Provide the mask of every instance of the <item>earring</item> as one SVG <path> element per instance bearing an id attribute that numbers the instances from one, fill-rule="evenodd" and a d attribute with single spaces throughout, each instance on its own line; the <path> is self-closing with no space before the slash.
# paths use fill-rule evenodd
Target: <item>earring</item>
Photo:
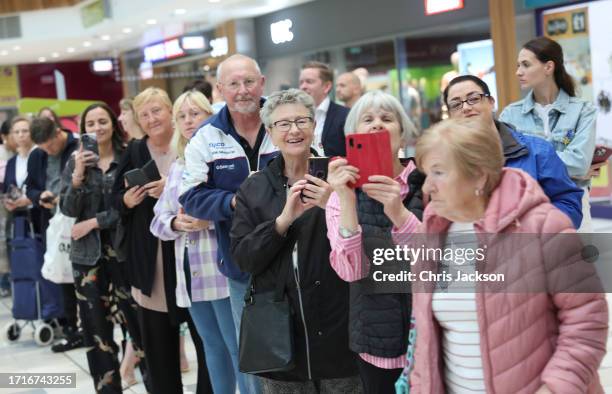
<path id="1" fill-rule="evenodd" d="M 480 196 L 482 191 L 480 189 L 476 188 L 474 191 L 475 196 L 478 196 L 476 197 Z"/>

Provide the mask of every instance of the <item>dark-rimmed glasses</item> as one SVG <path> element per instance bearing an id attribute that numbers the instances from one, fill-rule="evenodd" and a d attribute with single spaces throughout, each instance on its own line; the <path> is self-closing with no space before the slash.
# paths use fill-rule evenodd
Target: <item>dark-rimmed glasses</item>
<path id="1" fill-rule="evenodd" d="M 292 124 L 295 124 L 298 129 L 303 131 L 308 129 L 312 124 L 314 120 L 310 117 L 303 117 L 292 120 L 294 121 L 288 120 L 281 120 L 273 123 L 271 126 L 281 132 L 286 132 L 290 131 Z"/>
<path id="2" fill-rule="evenodd" d="M 458 111 L 462 109 L 465 102 L 471 106 L 473 106 L 479 103 L 486 97 L 490 97 L 490 95 L 482 93 L 478 93 L 480 94 L 475 94 L 471 95 L 465 100 L 453 100 L 448 103 L 448 108 L 450 112 L 454 112 Z"/>

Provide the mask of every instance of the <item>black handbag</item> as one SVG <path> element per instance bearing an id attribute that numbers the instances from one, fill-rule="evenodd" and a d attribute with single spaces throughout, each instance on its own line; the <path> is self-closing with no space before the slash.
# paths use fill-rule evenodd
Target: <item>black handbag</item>
<path id="1" fill-rule="evenodd" d="M 245 298 L 245 304 L 241 318 L 239 349 L 239 371 L 254 374 L 268 372 L 274 372 L 291 370 L 295 367 L 294 358 L 294 338 L 292 312 L 285 290 L 285 279 L 287 275 L 287 267 L 292 264 L 282 264 L 275 290 L 259 293 L 255 291 L 252 277 Z"/>

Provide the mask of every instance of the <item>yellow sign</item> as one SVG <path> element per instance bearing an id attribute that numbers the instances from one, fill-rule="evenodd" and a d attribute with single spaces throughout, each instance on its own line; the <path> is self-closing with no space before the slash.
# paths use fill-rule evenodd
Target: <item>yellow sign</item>
<path id="1" fill-rule="evenodd" d="M 587 6 L 582 8 L 575 8 L 564 11 L 545 13 L 543 15 L 543 27 L 544 35 L 556 40 L 584 36 L 588 38 L 588 10 Z"/>
<path id="2" fill-rule="evenodd" d="M 0 107 L 12 107 L 16 106 L 17 101 L 19 98 L 19 83 L 17 73 L 17 66 L 0 66 Z"/>

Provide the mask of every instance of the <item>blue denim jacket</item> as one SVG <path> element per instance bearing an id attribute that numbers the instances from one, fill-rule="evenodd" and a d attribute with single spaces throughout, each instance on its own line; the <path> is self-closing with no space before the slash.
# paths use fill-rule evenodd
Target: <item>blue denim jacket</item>
<path id="1" fill-rule="evenodd" d="M 543 128 L 543 123 L 535 109 L 535 102 L 532 91 L 522 100 L 508 105 L 501 114 L 499 119 L 514 126 L 515 130 L 527 134 L 535 135 L 549 140 L 553 145 L 559 156 L 566 166 L 569 174 L 576 182 L 578 186 L 583 187 L 590 185 L 590 180 L 579 180 L 574 178 L 586 175 L 590 167 L 595 147 L 595 130 L 596 110 L 592 104 L 576 97 L 570 97 L 564 90 L 560 90 L 549 114 L 549 122 L 551 135 L 545 136 Z"/>

